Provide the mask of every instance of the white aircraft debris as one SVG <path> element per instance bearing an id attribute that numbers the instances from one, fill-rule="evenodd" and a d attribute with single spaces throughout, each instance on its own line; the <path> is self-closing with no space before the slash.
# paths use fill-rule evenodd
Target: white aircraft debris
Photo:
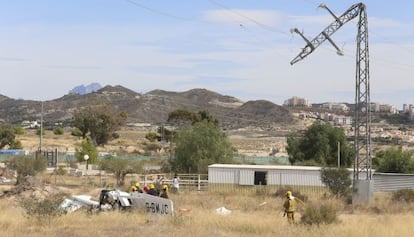
<path id="1" fill-rule="evenodd" d="M 67 198 L 61 203 L 60 208 L 61 209 L 69 213 L 73 212 L 81 208 L 82 207 L 87 207 L 92 209 L 95 208 L 99 207 L 99 202 L 91 200 L 92 197 L 88 195 L 75 195 L 70 198 Z"/>
<path id="2" fill-rule="evenodd" d="M 225 208 L 225 207 L 221 207 L 216 209 L 216 213 L 222 215 L 227 215 L 231 214 L 232 211 Z"/>
<path id="3" fill-rule="evenodd" d="M 91 196 L 87 195 L 75 195 L 70 198 L 65 199 L 61 204 L 60 208 L 70 213 L 77 210 L 82 207 L 86 207 L 92 210 L 98 210 L 102 211 L 111 210 L 123 210 L 128 208 L 132 208 L 143 209 L 150 213 L 166 215 L 172 215 L 174 210 L 172 200 L 163 198 L 156 196 L 151 195 L 144 193 L 139 193 L 135 192 L 129 193 L 118 190 L 101 190 L 100 194 L 99 201 L 95 201 L 91 199 Z"/>

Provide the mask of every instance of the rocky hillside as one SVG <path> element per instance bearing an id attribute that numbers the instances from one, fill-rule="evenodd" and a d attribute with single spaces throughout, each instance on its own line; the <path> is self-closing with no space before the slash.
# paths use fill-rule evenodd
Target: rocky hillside
<path id="1" fill-rule="evenodd" d="M 173 92 L 160 90 L 156 90 L 143 94 L 141 94 L 121 86 L 107 86 L 97 91 L 85 95 L 73 94 L 69 94 L 57 99 L 43 102 L 43 117 L 46 124 L 52 124 L 56 122 L 70 122 L 75 111 L 80 108 L 89 105 L 104 103 L 112 105 L 120 111 L 126 111 L 129 117 L 128 123 L 148 123 L 158 125 L 165 123 L 170 112 L 179 109 L 184 109 L 196 112 L 202 110 L 207 110 L 220 121 L 224 129 L 234 129 L 251 126 L 264 128 L 264 129 L 289 123 L 292 124 L 293 118 L 288 110 L 280 106 L 264 100 L 250 101 L 244 103 L 238 99 L 230 96 L 226 96 L 204 89 L 194 89 L 183 92 Z M 38 101 L 20 100 L 13 99 L 0 95 L 0 120 L 7 122 L 17 124 L 25 120 L 41 120 L 42 103 Z"/>

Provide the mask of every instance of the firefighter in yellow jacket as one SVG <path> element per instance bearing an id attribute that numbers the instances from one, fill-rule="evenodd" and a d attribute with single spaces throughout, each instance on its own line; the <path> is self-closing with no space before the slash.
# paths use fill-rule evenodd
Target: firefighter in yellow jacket
<path id="1" fill-rule="evenodd" d="M 286 200 L 283 205 L 284 209 L 284 217 L 286 214 L 289 223 L 293 224 L 294 222 L 295 224 L 295 218 L 294 216 L 296 211 L 297 203 L 295 197 L 293 196 L 291 191 L 287 191 L 286 196 Z"/>

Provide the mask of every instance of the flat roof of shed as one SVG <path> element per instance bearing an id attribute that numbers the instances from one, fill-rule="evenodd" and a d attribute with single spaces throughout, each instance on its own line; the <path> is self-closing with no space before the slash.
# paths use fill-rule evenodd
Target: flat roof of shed
<path id="1" fill-rule="evenodd" d="M 268 169 L 266 170 L 276 169 L 281 170 L 279 169 L 292 170 L 320 170 L 321 168 L 322 167 L 308 166 L 301 166 L 281 165 L 255 165 L 237 164 L 213 164 L 208 166 L 208 168 L 222 168 L 241 169 Z"/>

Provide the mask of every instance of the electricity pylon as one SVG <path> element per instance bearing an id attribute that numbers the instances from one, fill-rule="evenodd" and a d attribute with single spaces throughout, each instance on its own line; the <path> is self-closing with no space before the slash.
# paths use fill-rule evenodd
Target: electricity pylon
<path id="1" fill-rule="evenodd" d="M 353 5 L 340 16 L 338 18 L 326 5 L 322 4 L 319 7 L 326 9 L 336 20 L 328 26 L 318 35 L 314 39 L 308 40 L 296 27 L 290 31 L 300 35 L 305 40 L 306 45 L 302 50 L 299 55 L 294 58 L 290 63 L 292 65 L 303 59 L 310 54 L 327 39 L 335 48 L 339 55 L 343 55 L 342 51 L 337 47 L 330 37 L 334 33 L 342 26 L 356 17 L 359 16 L 358 24 L 356 62 L 356 81 L 354 127 L 354 150 L 355 154 L 353 178 L 353 183 L 354 193 L 363 191 L 362 189 L 368 190 L 368 198 L 371 196 L 372 182 L 371 137 L 371 111 L 369 75 L 369 61 L 368 38 L 368 23 L 366 10 L 366 6 L 362 3 L 358 3 Z M 363 182 L 364 177 L 367 182 Z"/>

